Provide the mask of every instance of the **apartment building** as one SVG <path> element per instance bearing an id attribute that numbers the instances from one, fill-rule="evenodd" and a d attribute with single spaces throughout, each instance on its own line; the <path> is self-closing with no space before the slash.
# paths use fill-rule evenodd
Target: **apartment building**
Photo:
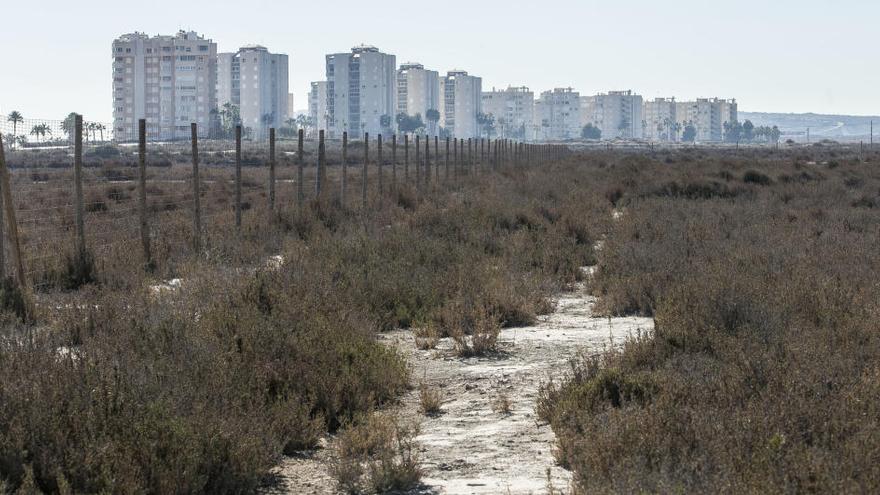
<path id="1" fill-rule="evenodd" d="M 721 101 L 721 114 L 722 128 L 725 123 L 732 123 L 738 121 L 738 105 L 736 99 L 725 99 Z"/>
<path id="2" fill-rule="evenodd" d="M 482 113 L 494 116 L 495 120 L 496 131 L 500 137 L 524 140 L 530 140 L 534 138 L 535 101 L 533 92 L 528 87 L 509 87 L 504 90 L 498 90 L 494 88 L 490 91 L 482 93 Z"/>
<path id="3" fill-rule="evenodd" d="M 112 42 L 113 70 L 113 104 L 114 134 L 118 140 L 136 140 L 139 119 L 146 119 L 147 134 L 150 139 L 168 140 L 190 138 L 190 123 L 198 123 L 200 136 L 208 136 L 213 124 L 212 110 L 217 108 L 216 92 L 217 76 L 217 44 L 192 31 L 181 31 L 176 34 L 151 36 L 138 32 L 123 35 Z"/>
<path id="4" fill-rule="evenodd" d="M 438 71 L 426 70 L 423 65 L 416 63 L 407 63 L 401 65 L 397 73 L 397 112 L 412 116 L 420 115 L 427 128 L 429 135 L 437 135 L 438 122 L 433 122 L 428 117 L 428 110 L 440 111 L 440 77 Z"/>
<path id="5" fill-rule="evenodd" d="M 676 118 L 676 102 L 674 97 L 670 98 L 656 98 L 652 101 L 645 101 L 643 110 L 644 120 L 644 138 L 654 141 L 675 141 L 677 133 L 675 130 Z"/>
<path id="6" fill-rule="evenodd" d="M 581 121 L 583 125 L 590 123 L 599 128 L 602 134 L 602 139 L 642 139 L 644 127 L 643 120 L 643 97 L 628 89 L 627 91 L 614 91 L 585 98 L 582 102 L 585 109 L 585 115 Z"/>
<path id="7" fill-rule="evenodd" d="M 315 129 L 328 131 L 328 94 L 327 90 L 328 84 L 326 81 L 317 81 L 311 83 L 311 88 L 308 96 L 309 100 L 309 117 Z"/>
<path id="8" fill-rule="evenodd" d="M 570 88 L 556 88 L 551 91 L 542 92 L 540 97 L 535 103 L 534 117 L 535 123 L 538 128 L 536 139 L 549 140 L 562 140 L 579 138 L 581 134 L 581 99 L 579 93 Z"/>
<path id="9" fill-rule="evenodd" d="M 397 109 L 396 56 L 379 52 L 377 47 L 363 45 L 353 48 L 351 52 L 326 55 L 327 107 L 327 127 L 331 136 L 340 136 L 345 131 L 356 136 L 366 132 L 374 135 L 393 131 Z"/>
<path id="10" fill-rule="evenodd" d="M 453 70 L 448 72 L 446 76 L 441 79 L 441 90 L 443 97 L 443 102 L 440 109 L 441 117 L 440 123 L 452 138 L 467 138 L 480 137 L 482 133 L 477 118 L 481 112 L 482 78 L 470 75 L 465 71 Z"/>
<path id="11" fill-rule="evenodd" d="M 723 140 L 723 114 L 725 101 L 717 98 L 699 98 L 694 101 L 677 102 L 676 107 L 676 116 L 683 129 L 689 124 L 694 125 L 696 132 L 696 141 L 707 142 L 718 142 Z M 726 112 L 731 113 L 729 107 Z"/>
<path id="12" fill-rule="evenodd" d="M 256 45 L 244 46 L 235 53 L 218 53 L 217 72 L 217 101 L 220 109 L 228 102 L 239 108 L 242 127 L 247 135 L 259 139 L 267 138 L 269 127 L 282 127 L 289 114 L 289 62 L 287 54 L 271 54 L 266 47 Z"/>

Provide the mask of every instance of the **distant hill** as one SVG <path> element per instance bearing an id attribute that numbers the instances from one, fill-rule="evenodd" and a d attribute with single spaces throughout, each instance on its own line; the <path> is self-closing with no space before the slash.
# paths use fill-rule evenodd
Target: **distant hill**
<path id="1" fill-rule="evenodd" d="M 874 121 L 874 143 L 880 143 L 880 116 L 825 115 L 812 113 L 796 114 L 752 112 L 738 112 L 739 122 L 749 120 L 756 126 L 778 126 L 782 133 L 782 140 L 791 139 L 798 141 L 806 141 L 806 129 L 809 128 L 811 142 L 826 139 L 844 142 L 870 141 L 870 121 Z"/>

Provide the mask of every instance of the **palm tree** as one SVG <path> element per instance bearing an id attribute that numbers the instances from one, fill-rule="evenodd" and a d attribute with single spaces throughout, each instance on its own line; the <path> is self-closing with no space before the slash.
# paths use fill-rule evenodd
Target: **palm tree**
<path id="1" fill-rule="evenodd" d="M 61 129 L 70 139 L 75 131 L 75 118 L 77 114 L 75 112 L 71 112 L 61 123 Z"/>
<path id="2" fill-rule="evenodd" d="M 36 137 L 39 141 L 47 135 L 51 135 L 51 130 L 46 123 L 36 125 L 31 129 L 30 134 Z"/>
<path id="3" fill-rule="evenodd" d="M 24 121 L 23 117 L 21 113 L 17 111 L 12 111 L 8 116 L 7 120 L 13 123 L 13 132 L 12 134 L 14 138 L 17 134 L 17 124 Z"/>
<path id="4" fill-rule="evenodd" d="M 431 123 L 432 133 L 437 136 L 437 125 L 440 119 L 440 114 L 438 110 L 434 109 L 428 109 L 425 114 L 426 120 Z"/>
<path id="5" fill-rule="evenodd" d="M 101 141 L 102 142 L 104 142 L 103 133 L 104 130 L 106 130 L 106 126 L 103 124 L 98 123 L 100 124 L 96 124 L 95 129 L 100 133 Z"/>

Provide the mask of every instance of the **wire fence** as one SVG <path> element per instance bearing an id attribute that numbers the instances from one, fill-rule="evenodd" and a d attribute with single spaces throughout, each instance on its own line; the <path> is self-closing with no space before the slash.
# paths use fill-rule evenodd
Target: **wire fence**
<path id="1" fill-rule="evenodd" d="M 98 264 L 129 262 L 138 255 L 146 266 L 156 260 L 197 251 L 202 255 L 216 240 L 235 236 L 243 229 L 269 228 L 276 212 L 303 208 L 310 200 L 332 201 L 356 212 L 368 213 L 379 208 L 389 196 L 404 186 L 425 195 L 501 168 L 530 165 L 561 156 L 566 147 L 528 144 L 507 140 L 453 139 L 419 136 L 360 136 L 356 138 L 325 139 L 322 131 L 317 139 L 307 139 L 301 130 L 292 138 L 279 138 L 277 130 L 269 129 L 265 140 L 247 139 L 244 128 L 234 128 L 231 137 L 202 138 L 199 125 L 191 124 L 188 140 L 150 140 L 146 121 L 132 143 L 106 141 L 118 137 L 111 132 L 102 136 L 99 129 L 74 115 L 71 123 L 23 120 L 3 136 L 12 206 L 15 212 L 26 282 L 37 288 L 55 287 L 70 273 L 72 256 L 79 248 L 93 255 Z M 32 146 L 26 141 L 14 141 L 28 127 L 47 125 L 46 138 L 38 131 L 43 146 Z M 0 265 L 5 277 L 7 256 Z M 64 137 L 55 139 L 57 129 Z"/>

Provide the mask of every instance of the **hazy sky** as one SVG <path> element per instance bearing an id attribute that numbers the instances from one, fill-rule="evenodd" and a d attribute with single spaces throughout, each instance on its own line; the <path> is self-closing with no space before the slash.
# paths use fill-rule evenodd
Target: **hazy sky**
<path id="1" fill-rule="evenodd" d="M 0 11 L 0 42 L 4 56 L 0 77 L 0 113 L 19 110 L 27 117 L 54 119 L 76 110 L 91 120 L 111 120 L 111 43 L 116 36 L 137 30 L 153 34 L 172 34 L 180 29 L 195 30 L 218 42 L 219 51 L 233 51 L 243 44 L 257 43 L 290 55 L 290 81 L 298 109 L 305 108 L 309 81 L 324 78 L 324 56 L 366 42 L 398 56 L 398 62 L 417 61 L 442 72 L 456 67 L 482 77 L 484 89 L 526 84 L 536 92 L 567 85 L 585 94 L 631 88 L 648 98 L 667 96 L 688 99 L 700 96 L 737 97 L 742 111 L 880 114 L 880 39 L 875 28 L 880 16 L 880 0 L 744 0 L 720 2 L 703 0 L 627 1 L 559 0 L 534 3 L 493 0 L 445 0 L 441 2 L 308 1 L 286 2 L 257 0 L 196 2 L 157 0 L 134 2 L 47 0 L 36 2 L 2 0 Z"/>

